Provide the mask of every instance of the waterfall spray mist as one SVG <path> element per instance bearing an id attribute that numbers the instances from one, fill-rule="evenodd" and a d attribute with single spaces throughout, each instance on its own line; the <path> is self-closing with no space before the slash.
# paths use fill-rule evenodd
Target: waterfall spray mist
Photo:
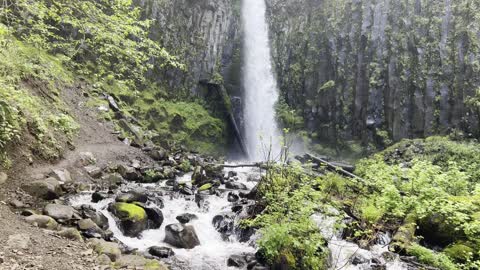
<path id="1" fill-rule="evenodd" d="M 264 0 L 243 0 L 242 9 L 242 18 L 244 29 L 244 49 L 243 84 L 245 95 L 244 117 L 245 121 L 245 138 L 250 160 L 261 161 L 267 157 L 269 151 L 272 157 L 276 157 L 281 153 L 280 138 L 280 133 L 276 123 L 274 106 L 278 99 L 278 93 L 276 81 L 272 71 L 272 65 L 270 47 L 268 35 L 268 28 L 266 20 L 266 5 Z"/>

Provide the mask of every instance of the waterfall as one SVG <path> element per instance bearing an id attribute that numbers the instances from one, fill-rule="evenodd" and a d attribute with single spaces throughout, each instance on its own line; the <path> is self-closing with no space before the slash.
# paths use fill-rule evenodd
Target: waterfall
<path id="1" fill-rule="evenodd" d="M 271 153 L 271 158 L 277 158 L 281 151 L 280 140 L 280 133 L 276 123 L 274 106 L 278 98 L 277 84 L 272 69 L 272 64 L 266 17 L 266 5 L 264 0 L 243 0 L 242 11 L 242 18 L 244 29 L 244 43 L 243 86 L 245 95 L 244 112 L 246 145 L 250 160 L 257 161 L 264 160 L 269 152 Z"/>

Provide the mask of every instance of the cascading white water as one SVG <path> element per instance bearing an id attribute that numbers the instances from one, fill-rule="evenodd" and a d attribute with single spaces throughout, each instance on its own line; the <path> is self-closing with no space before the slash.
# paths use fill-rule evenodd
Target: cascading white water
<path id="1" fill-rule="evenodd" d="M 268 28 L 266 20 L 266 5 L 264 0 L 243 0 L 242 11 L 242 18 L 244 29 L 244 53 L 243 84 L 245 95 L 244 112 L 246 145 L 250 160 L 257 161 L 264 160 L 269 152 L 272 154 L 269 158 L 275 158 L 281 153 L 280 138 L 280 133 L 276 123 L 274 106 L 278 99 L 277 84 L 273 74 L 270 47 L 268 35 Z"/>
<path id="2" fill-rule="evenodd" d="M 112 215 L 107 209 L 108 205 L 115 201 L 115 196 L 96 203 L 91 202 L 91 192 L 88 192 L 71 198 L 69 202 L 72 206 L 90 205 L 96 210 L 102 213 L 108 218 L 109 224 L 109 228 L 117 239 L 128 247 L 144 251 L 153 246 L 165 246 L 172 247 L 175 253 L 175 257 L 182 262 L 182 266 L 177 266 L 173 265 L 170 269 L 214 270 L 237 269 L 239 268 L 227 267 L 227 260 L 231 255 L 255 252 L 255 248 L 248 243 L 239 242 L 236 236 L 231 236 L 226 242 L 216 230 L 212 223 L 213 218 L 220 213 L 231 210 L 232 203 L 228 202 L 226 197 L 226 193 L 221 197 L 215 195 L 207 196 L 206 201 L 208 205 L 208 211 L 197 206 L 196 202 L 191 198 L 182 196 L 174 197 L 174 193 L 166 194 L 162 197 L 164 202 L 164 207 L 162 211 L 164 218 L 162 226 L 158 229 L 147 230 L 143 232 L 139 238 L 127 237 L 121 232 Z M 178 223 L 176 216 L 185 213 L 193 213 L 199 218 L 188 223 L 193 226 L 199 238 L 201 245 L 191 249 L 182 249 L 171 246 L 164 242 L 165 236 L 165 226 L 171 224 Z M 138 188 L 155 191 L 167 183 L 163 182 L 156 184 L 137 184 L 131 183 L 122 187 L 123 190 L 128 191 Z M 238 173 L 238 182 L 242 183 L 250 189 L 254 187 L 256 183 L 248 181 L 251 169 L 243 169 L 239 168 L 234 170 Z M 179 183 L 183 183 L 187 185 L 191 185 L 191 174 L 187 174 L 175 180 Z M 225 188 L 224 185 L 219 188 Z"/>

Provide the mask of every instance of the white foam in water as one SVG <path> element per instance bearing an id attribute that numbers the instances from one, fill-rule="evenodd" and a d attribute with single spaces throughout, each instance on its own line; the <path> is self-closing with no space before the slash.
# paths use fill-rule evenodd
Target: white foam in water
<path id="1" fill-rule="evenodd" d="M 178 259 L 187 263 L 191 269 L 200 270 L 218 270 L 229 269 L 226 262 L 229 256 L 244 253 L 255 253 L 255 248 L 246 243 L 240 243 L 235 238 L 228 241 L 224 241 L 219 233 L 215 229 L 212 223 L 213 218 L 218 214 L 230 209 L 231 205 L 226 198 L 221 198 L 217 196 L 208 196 L 207 200 L 209 204 L 209 208 L 208 212 L 202 212 L 194 201 L 188 201 L 183 198 L 172 198 L 168 195 L 163 196 L 164 202 L 164 207 L 162 211 L 164 218 L 161 228 L 154 230 L 147 230 L 143 232 L 140 238 L 127 237 L 123 235 L 117 226 L 112 216 L 107 209 L 108 205 L 115 200 L 112 198 L 95 203 L 91 203 L 91 194 L 89 193 L 74 197 L 70 202 L 73 206 L 85 204 L 93 206 L 96 210 L 100 211 L 108 218 L 110 229 L 118 240 L 129 247 L 144 251 L 152 246 L 170 246 L 163 241 L 165 236 L 165 226 L 174 223 L 178 223 L 176 216 L 185 213 L 191 213 L 197 215 L 198 219 L 190 222 L 189 225 L 193 225 L 200 241 L 201 245 L 189 250 L 185 249 L 180 249 L 172 247 Z M 240 181 L 250 188 L 256 183 L 246 182 L 247 170 L 239 170 L 239 175 Z M 140 186 L 149 189 L 155 188 L 155 184 L 142 185 Z M 178 181 L 188 181 L 191 175 L 186 175 Z"/>
<path id="2" fill-rule="evenodd" d="M 331 253 L 330 259 L 331 266 L 330 270 L 364 270 L 373 269 L 370 265 L 370 260 L 373 258 L 382 258 L 382 254 L 388 251 L 388 244 L 391 239 L 389 234 L 382 235 L 382 244 L 378 244 L 374 245 L 368 250 L 360 248 L 357 244 L 339 238 L 335 229 L 336 218 L 327 216 L 320 214 L 316 214 L 311 217 L 319 227 L 323 236 L 328 242 L 328 247 Z M 407 264 L 402 263 L 397 255 L 394 261 L 386 262 L 386 270 L 405 270 L 409 269 Z M 364 263 L 360 263 L 356 265 L 352 264 L 352 258 L 356 256 L 361 257 L 367 261 Z"/>

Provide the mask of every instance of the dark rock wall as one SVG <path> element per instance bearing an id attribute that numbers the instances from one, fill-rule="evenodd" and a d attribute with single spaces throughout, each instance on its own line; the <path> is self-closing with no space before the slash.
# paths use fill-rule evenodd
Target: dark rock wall
<path id="1" fill-rule="evenodd" d="M 466 98 L 474 93 L 480 84 L 480 21 L 479 17 L 480 3 L 474 0 L 267 0 L 274 60 L 282 95 L 290 106 L 301 111 L 310 132 L 322 140 L 359 139 L 366 143 L 387 135 L 395 140 L 407 137 L 421 137 L 437 133 L 446 133 L 454 127 L 471 132 L 473 120 L 465 103 Z"/>
<path id="2" fill-rule="evenodd" d="M 186 66 L 186 71 L 170 70 L 166 72 L 152 74 L 160 82 L 168 82 L 169 91 L 179 93 L 179 92 L 200 94 L 199 80 L 220 82 L 228 74 L 239 39 L 240 1 L 236 0 L 135 0 L 135 4 L 141 7 L 145 18 L 153 20 L 151 36 L 161 44 L 172 54 L 177 56 Z"/>

